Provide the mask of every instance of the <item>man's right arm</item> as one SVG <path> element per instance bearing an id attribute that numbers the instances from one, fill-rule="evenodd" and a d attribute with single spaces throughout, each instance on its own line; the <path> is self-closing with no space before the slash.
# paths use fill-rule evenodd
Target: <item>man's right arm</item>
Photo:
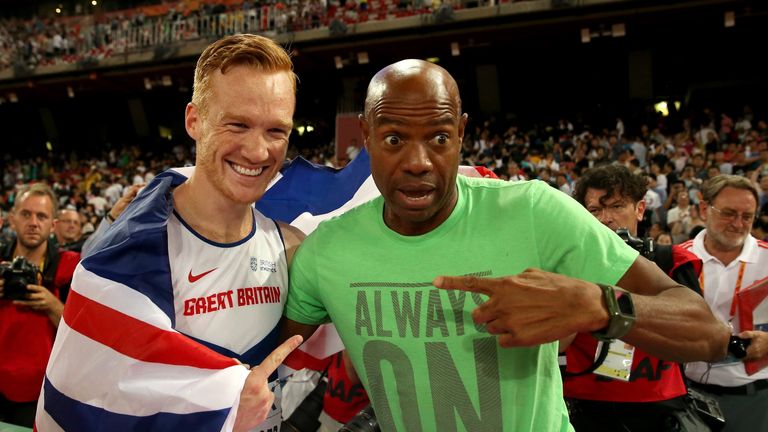
<path id="1" fill-rule="evenodd" d="M 303 324 L 285 317 L 283 317 L 281 324 L 281 333 L 280 342 L 284 341 L 295 335 L 299 335 L 302 336 L 304 341 L 308 340 L 312 336 L 319 326 L 317 325 Z"/>
<path id="2" fill-rule="evenodd" d="M 250 370 L 240 395 L 233 432 L 248 431 L 258 425 L 266 419 L 274 402 L 274 395 L 268 385 L 269 377 L 283 362 L 288 355 L 302 343 L 303 339 L 297 336 L 288 339 L 279 346 L 259 365 Z"/>

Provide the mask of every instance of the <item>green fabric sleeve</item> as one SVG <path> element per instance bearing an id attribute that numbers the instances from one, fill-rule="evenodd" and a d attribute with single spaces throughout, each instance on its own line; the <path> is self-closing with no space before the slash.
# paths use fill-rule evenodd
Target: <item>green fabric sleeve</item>
<path id="1" fill-rule="evenodd" d="M 538 251 L 557 251 L 539 257 L 545 270 L 567 275 L 592 282 L 615 284 L 626 272 L 638 256 L 638 252 L 626 244 L 617 234 L 601 223 L 574 199 L 542 182 L 536 181 L 530 189 L 532 206 L 531 208 L 535 231 L 534 236 Z"/>

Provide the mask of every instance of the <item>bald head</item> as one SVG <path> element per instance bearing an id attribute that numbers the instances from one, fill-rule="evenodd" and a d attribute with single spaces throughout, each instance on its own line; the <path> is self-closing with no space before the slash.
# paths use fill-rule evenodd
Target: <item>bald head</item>
<path id="1" fill-rule="evenodd" d="M 456 179 L 462 142 L 468 114 L 462 114 L 458 87 L 455 81 L 446 70 L 434 64 L 419 60 L 404 60 L 384 68 L 373 77 L 368 88 L 364 112 L 359 118 L 365 146 L 370 156 L 371 174 L 377 187 L 384 198 L 384 221 L 389 228 L 402 235 L 420 235 L 430 231 L 443 223 L 450 214 L 457 201 Z"/>
<path id="2" fill-rule="evenodd" d="M 461 101 L 457 84 L 451 75 L 443 68 L 435 64 L 421 60 L 413 59 L 408 59 L 386 66 L 375 75 L 370 82 L 367 91 L 364 110 L 364 116 L 367 118 L 377 110 L 382 102 L 389 99 L 402 100 L 407 102 L 416 101 L 422 101 L 426 103 L 433 103 L 439 101 L 453 105 L 451 110 L 457 118 L 461 116 Z"/>

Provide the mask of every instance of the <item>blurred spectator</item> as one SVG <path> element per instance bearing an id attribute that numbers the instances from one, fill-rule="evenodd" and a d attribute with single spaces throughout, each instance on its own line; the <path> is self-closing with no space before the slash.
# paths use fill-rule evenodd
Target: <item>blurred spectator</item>
<path id="1" fill-rule="evenodd" d="M 667 225 L 669 230 L 672 235 L 674 244 L 678 244 L 688 239 L 688 235 L 692 227 L 690 212 L 691 208 L 690 203 L 690 199 L 687 191 L 679 191 L 676 198 L 676 206 L 670 209 L 667 214 Z"/>
<path id="2" fill-rule="evenodd" d="M 667 232 L 661 232 L 655 239 L 655 243 L 658 245 L 672 245 L 673 243 L 671 234 Z"/>
<path id="3" fill-rule="evenodd" d="M 82 225 L 78 211 L 71 209 L 60 209 L 54 222 L 53 229 L 54 233 L 51 237 L 52 243 L 59 251 L 71 251 L 80 252 L 84 240 L 81 229 Z"/>

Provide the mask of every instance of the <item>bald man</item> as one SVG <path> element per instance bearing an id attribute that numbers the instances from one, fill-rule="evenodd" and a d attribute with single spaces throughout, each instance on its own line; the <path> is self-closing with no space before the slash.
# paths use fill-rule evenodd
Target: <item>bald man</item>
<path id="1" fill-rule="evenodd" d="M 309 336 L 320 323 L 333 322 L 371 399 L 383 431 L 572 431 L 563 399 L 557 361 L 557 341 L 576 332 L 591 332 L 605 340 L 619 337 L 654 354 L 675 360 L 723 357 L 728 330 L 716 321 L 701 298 L 668 278 L 566 195 L 541 182 L 506 182 L 456 176 L 467 119 L 455 80 L 440 66 L 418 60 L 404 60 L 380 70 L 369 83 L 364 112 L 359 118 L 375 184 L 383 195 L 319 226 L 297 251 L 290 273 L 291 287 L 285 311 L 285 333 Z"/>

